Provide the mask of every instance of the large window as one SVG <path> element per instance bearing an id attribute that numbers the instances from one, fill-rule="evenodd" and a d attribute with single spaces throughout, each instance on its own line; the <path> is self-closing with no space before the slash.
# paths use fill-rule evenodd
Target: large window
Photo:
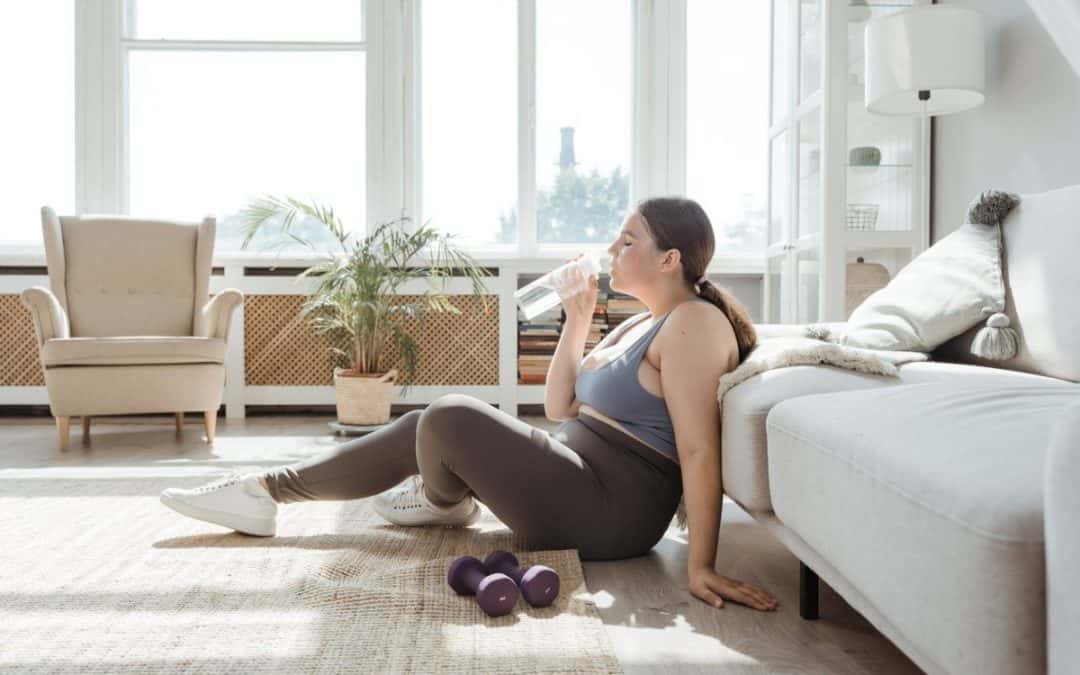
<path id="1" fill-rule="evenodd" d="M 75 206 L 75 60 L 74 3 L 70 0 L 40 0 L 0 7 L 0 90 L 4 91 L 0 111 L 0 192 L 3 196 L 4 217 L 0 225 L 0 240 L 41 245 L 41 207 L 48 204 L 61 212 L 71 212 Z"/>
<path id="2" fill-rule="evenodd" d="M 610 242 L 619 231 L 628 207 L 631 151 L 632 91 L 632 3 L 628 0 L 544 0 L 536 4 L 537 24 L 536 129 L 537 237 L 540 242 Z"/>
<path id="3" fill-rule="evenodd" d="M 707 0 L 688 0 L 687 13 L 687 194 L 701 203 L 715 227 L 717 256 L 763 256 L 766 224 L 769 76 L 769 3 L 762 1 L 736 3 Z"/>
<path id="4" fill-rule="evenodd" d="M 242 239 L 240 210 L 253 199 L 265 194 L 294 196 L 332 206 L 348 226 L 363 231 L 366 205 L 365 136 L 366 61 L 361 0 L 323 0 L 319 2 L 248 0 L 209 1 L 133 0 L 125 47 L 128 92 L 127 123 L 127 203 L 129 213 L 142 216 L 196 219 L 208 211 L 218 214 L 218 250 L 239 249 Z M 302 237 L 315 240 L 321 249 L 332 242 L 315 221 L 304 221 L 296 230 Z M 271 229 L 252 242 L 252 250 L 266 250 L 277 238 Z M 295 241 L 288 247 L 273 246 L 273 250 L 302 249 Z"/>
<path id="5" fill-rule="evenodd" d="M 633 202 L 652 195 L 685 194 L 701 202 L 716 226 L 718 268 L 729 258 L 760 260 L 766 231 L 769 3 L 619 0 L 278 0 L 43 0 L 19 5 L 18 17 L 0 14 L 1 85 L 7 95 L 0 109 L 0 173 L 8 216 L 0 227 L 0 241 L 40 251 L 40 207 L 47 203 L 63 213 L 126 213 L 139 217 L 196 220 L 208 212 L 218 216 L 217 252 L 236 253 L 243 240 L 243 208 L 262 195 L 291 196 L 329 206 L 358 235 L 379 221 L 403 214 L 457 236 L 459 244 L 482 254 L 559 257 L 582 248 L 607 246 Z M 306 253 L 298 241 L 278 249 L 276 232 L 266 231 L 247 250 Z M 301 220 L 298 233 L 321 249 L 332 244 L 320 224 Z M 791 137 L 776 153 L 803 142 Z"/>
<path id="6" fill-rule="evenodd" d="M 505 0 L 463 0 L 452 2 L 434 0 L 423 3 L 421 15 L 421 80 L 422 216 L 433 228 L 455 235 L 457 245 L 486 245 L 517 242 L 516 221 L 505 222 L 501 217 L 515 209 L 518 195 L 517 18 L 516 3 Z"/>
<path id="7" fill-rule="evenodd" d="M 505 0 L 470 0 L 459 2 L 424 1 L 421 14 L 422 218 L 433 226 L 456 235 L 469 244 L 492 247 L 530 248 L 521 238 L 533 236 L 538 243 L 608 243 L 619 229 L 629 203 L 632 105 L 632 2 L 628 0 L 547 0 L 535 3 L 535 14 L 518 15 L 516 4 Z M 533 163 L 535 179 L 531 185 L 520 180 L 521 163 Z M 536 223 L 535 230 L 524 231 L 520 225 L 525 217 Z M 518 73 L 522 71 L 532 87 L 519 87 Z M 519 28 L 532 38 L 519 45 Z"/>

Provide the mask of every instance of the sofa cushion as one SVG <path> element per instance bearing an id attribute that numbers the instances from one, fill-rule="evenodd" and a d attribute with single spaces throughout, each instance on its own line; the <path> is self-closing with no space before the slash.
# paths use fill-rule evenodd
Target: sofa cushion
<path id="1" fill-rule="evenodd" d="M 133 337 L 71 338 L 50 339 L 44 343 L 41 354 L 44 367 L 157 364 L 224 363 L 225 341 L 219 338 L 194 337 L 135 336 Z"/>
<path id="2" fill-rule="evenodd" d="M 777 403 L 795 397 L 811 394 L 873 388 L 898 384 L 895 378 L 858 372 L 826 365 L 784 367 L 767 371 L 751 378 L 728 391 L 723 398 L 721 429 L 721 464 L 723 491 L 749 512 L 771 510 L 767 469 L 766 416 Z"/>
<path id="3" fill-rule="evenodd" d="M 1076 573 L 1080 565 L 1080 493 L 1076 488 L 1080 475 L 1080 400 L 1064 412 L 1053 432 L 1047 458 L 1045 504 L 1045 539 L 1047 570 L 1046 586 L 1048 601 L 1047 607 L 1049 671 L 1051 675 L 1059 675 L 1075 671 L 1080 659 L 1080 643 L 1076 638 L 1080 633 L 1080 576 Z"/>
<path id="4" fill-rule="evenodd" d="M 1080 386 L 1033 383 L 997 385 L 933 382 L 802 397 L 777 404 L 768 416 L 768 470 L 774 510 L 780 521 L 832 564 L 920 650 L 950 672 L 1011 673 L 1045 670 L 1045 605 L 1043 527 L 1043 469 L 1050 431 L 1066 406 L 1080 398 Z"/>
<path id="5" fill-rule="evenodd" d="M 991 368 L 970 364 L 935 361 L 928 361 L 906 364 L 900 368 L 900 380 L 902 384 L 919 384 L 929 382 L 951 382 L 969 384 L 1004 385 L 1015 384 L 1041 384 L 1052 386 L 1074 387 L 1075 383 L 1045 376 L 1025 372 Z"/>
<path id="6" fill-rule="evenodd" d="M 1016 196 L 1005 193 L 983 193 L 970 208 L 968 221 L 933 245 L 902 268 L 886 286 L 873 293 L 850 314 L 842 344 L 871 349 L 928 352 L 1004 308 L 1005 296 L 1002 273 L 999 219 L 1015 204 Z M 973 214 L 980 210 L 993 212 L 985 224 L 977 222 Z M 982 209 L 987 200 L 997 208 Z"/>
<path id="7" fill-rule="evenodd" d="M 1080 184 L 1042 193 L 1022 194 L 1020 203 L 1003 222 L 1006 313 L 1020 337 L 1018 353 L 1014 358 L 1002 361 L 981 360 L 970 354 L 969 349 L 978 326 L 940 346 L 935 358 L 1030 372 L 1080 382 L 1080 295 L 1075 290 L 1080 287 L 1080 267 L 1075 259 L 1080 247 L 1080 228 L 1077 224 L 1077 215 L 1080 211 Z"/>
<path id="8" fill-rule="evenodd" d="M 781 368 L 766 372 L 732 388 L 724 397 L 721 431 L 722 482 L 725 493 L 750 512 L 770 511 L 772 506 L 769 494 L 766 431 L 766 416 L 775 404 L 798 396 L 904 384 L 940 381 L 980 384 L 1041 383 L 1051 386 L 1074 387 L 1072 383 L 1022 372 L 986 368 L 974 365 L 936 362 L 915 362 L 899 366 L 900 378 L 896 378 L 860 373 L 829 366 L 801 366 Z"/>

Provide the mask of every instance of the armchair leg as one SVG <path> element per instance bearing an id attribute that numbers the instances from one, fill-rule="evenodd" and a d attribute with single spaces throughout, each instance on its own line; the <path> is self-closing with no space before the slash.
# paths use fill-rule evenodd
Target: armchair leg
<path id="1" fill-rule="evenodd" d="M 216 424 L 217 410 L 204 411 L 204 416 L 207 441 L 208 445 L 213 443 Z"/>
<path id="2" fill-rule="evenodd" d="M 800 578 L 799 606 L 800 616 L 806 620 L 815 620 L 819 618 L 819 576 L 800 560 Z"/>
<path id="3" fill-rule="evenodd" d="M 183 418 L 184 414 L 183 411 L 175 412 L 175 417 L 176 433 L 181 435 L 183 424 Z"/>
<path id="4" fill-rule="evenodd" d="M 90 441 L 90 427 L 91 417 L 87 415 L 83 415 L 81 418 L 82 424 L 82 441 L 84 445 L 88 445 Z"/>
<path id="5" fill-rule="evenodd" d="M 55 418 L 59 435 L 59 445 L 61 451 L 67 451 L 69 446 L 70 432 L 70 416 L 59 416 Z"/>

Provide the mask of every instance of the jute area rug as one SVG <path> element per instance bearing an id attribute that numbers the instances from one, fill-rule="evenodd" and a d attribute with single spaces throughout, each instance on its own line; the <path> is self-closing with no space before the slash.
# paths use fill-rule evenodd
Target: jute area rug
<path id="1" fill-rule="evenodd" d="M 192 487 L 209 481 L 208 477 L 0 479 L 0 672 L 201 673 L 238 672 L 309 673 L 352 672 L 489 673 L 520 672 L 621 673 L 586 584 L 576 550 L 524 551 L 516 537 L 484 507 L 484 518 L 470 528 L 401 528 L 386 523 L 371 510 L 368 500 L 290 504 L 279 507 L 277 537 L 260 539 L 181 516 L 161 505 L 157 496 L 166 486 Z M 447 566 L 460 554 L 482 558 L 494 549 L 512 550 L 524 564 L 547 564 L 561 575 L 561 593 L 554 606 L 537 610 L 521 599 L 510 616 L 487 618 L 472 597 L 456 595 L 446 582 Z"/>

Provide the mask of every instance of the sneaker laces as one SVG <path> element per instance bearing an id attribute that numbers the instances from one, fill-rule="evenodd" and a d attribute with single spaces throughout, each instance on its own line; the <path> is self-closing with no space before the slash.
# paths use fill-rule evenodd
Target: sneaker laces
<path id="1" fill-rule="evenodd" d="M 424 484 L 422 478 L 419 474 L 415 474 L 407 479 L 407 483 L 396 489 L 392 493 L 390 501 L 392 506 L 397 507 L 399 506 L 428 505 L 429 501 L 425 497 L 423 493 Z M 431 504 L 433 507 L 438 505 Z"/>
<path id="2" fill-rule="evenodd" d="M 205 493 L 229 486 L 241 482 L 247 475 L 237 470 L 233 470 L 208 484 L 195 488 L 193 492 L 199 494 Z"/>

